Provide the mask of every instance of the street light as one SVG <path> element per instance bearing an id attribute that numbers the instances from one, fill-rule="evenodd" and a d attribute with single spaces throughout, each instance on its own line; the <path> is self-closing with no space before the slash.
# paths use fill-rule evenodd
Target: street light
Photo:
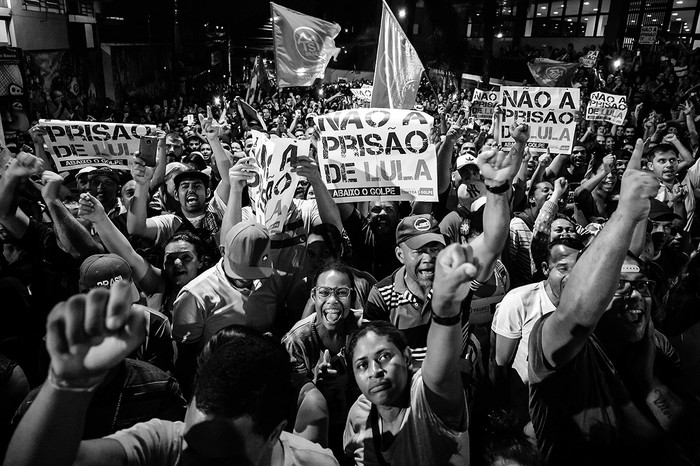
<path id="1" fill-rule="evenodd" d="M 407 13 L 405 8 L 401 8 L 398 12 L 398 15 L 400 19 L 404 19 L 405 18 Z"/>
<path id="2" fill-rule="evenodd" d="M 497 32 L 499 33 L 495 36 L 499 39 L 503 38 L 503 33 L 501 32 Z"/>
<path id="3" fill-rule="evenodd" d="M 616 59 L 613 64 L 615 68 L 619 68 L 621 66 L 622 62 L 622 60 L 620 59 Z"/>

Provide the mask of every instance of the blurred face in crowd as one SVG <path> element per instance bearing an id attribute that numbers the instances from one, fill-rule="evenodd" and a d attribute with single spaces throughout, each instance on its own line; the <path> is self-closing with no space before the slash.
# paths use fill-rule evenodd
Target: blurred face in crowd
<path id="1" fill-rule="evenodd" d="M 606 129 L 605 126 L 601 125 L 602 126 L 598 126 L 596 131 L 597 133 L 597 135 L 601 135 L 604 136 L 605 134 Z"/>
<path id="2" fill-rule="evenodd" d="M 614 189 L 617 182 L 617 173 L 614 169 L 611 173 L 607 174 L 603 180 L 599 183 L 597 188 L 606 193 L 611 193 Z"/>
<path id="3" fill-rule="evenodd" d="M 573 146 L 572 155 L 572 165 L 577 168 L 584 167 L 588 165 L 588 156 L 585 147 L 579 145 Z"/>
<path id="4" fill-rule="evenodd" d="M 333 332 L 339 329 L 351 311 L 352 298 L 354 293 L 350 279 L 346 274 L 332 269 L 321 274 L 318 278 L 315 286 L 312 291 L 312 297 L 317 317 L 317 325 L 321 325 L 325 330 Z"/>
<path id="5" fill-rule="evenodd" d="M 188 140 L 188 147 L 191 153 L 193 151 L 198 151 L 201 145 L 201 141 L 195 138 Z"/>
<path id="6" fill-rule="evenodd" d="M 86 193 L 89 191 L 90 187 L 89 179 L 88 174 L 83 174 L 77 177 L 76 178 L 76 186 L 80 194 L 81 193 Z"/>
<path id="7" fill-rule="evenodd" d="M 610 151 L 614 150 L 615 143 L 615 139 L 611 136 L 609 136 L 605 138 L 605 146 L 606 150 Z"/>
<path id="8" fill-rule="evenodd" d="M 615 160 L 614 171 L 616 172 L 618 179 L 623 175 L 629 162 L 629 159 L 624 158 L 620 158 Z"/>
<path id="9" fill-rule="evenodd" d="M 245 140 L 245 151 L 247 156 L 251 156 L 253 155 L 251 152 L 253 148 L 254 144 L 254 139 L 251 137 L 247 137 Z"/>
<path id="10" fill-rule="evenodd" d="M 183 151 L 183 141 L 178 137 L 174 135 L 168 135 L 166 138 L 166 154 L 168 162 L 179 161 L 182 155 Z"/>
<path id="11" fill-rule="evenodd" d="M 164 272 L 171 282 L 178 287 L 184 286 L 196 277 L 199 271 L 200 264 L 195 245 L 185 241 L 181 240 L 172 242 L 167 244 L 164 251 Z"/>
<path id="12" fill-rule="evenodd" d="M 562 218 L 558 218 L 553 221 L 551 225 L 550 236 L 549 242 L 554 241 L 558 239 L 565 238 L 576 238 L 578 235 L 576 231 L 575 225 L 570 221 Z"/>
<path id="13" fill-rule="evenodd" d="M 558 244 L 553 247 L 550 253 L 550 257 L 548 262 L 542 264 L 547 281 L 547 286 L 557 301 L 560 298 L 567 279 L 577 261 L 579 250 L 564 245 Z"/>
<path id="14" fill-rule="evenodd" d="M 476 147 L 475 143 L 471 142 L 464 142 L 460 148 L 460 152 L 459 155 L 465 155 L 469 154 L 473 156 L 476 156 Z"/>
<path id="15" fill-rule="evenodd" d="M 353 372 L 358 386 L 362 393 L 372 404 L 383 406 L 396 406 L 402 398 L 408 384 L 412 367 L 410 350 L 406 348 L 402 353 L 385 335 L 380 335 L 374 332 L 369 332 L 358 339 L 352 355 Z"/>
<path id="16" fill-rule="evenodd" d="M 204 213 L 206 204 L 207 190 L 202 181 L 197 179 L 182 180 L 177 189 L 177 195 L 183 212 L 186 212 L 194 214 Z"/>
<path id="17" fill-rule="evenodd" d="M 658 220 L 652 220 L 652 227 L 651 236 L 654 247 L 654 251 L 657 252 L 661 251 L 671 238 L 671 236 L 673 225 L 672 226 L 673 221 L 671 220 L 664 221 Z"/>
<path id="18" fill-rule="evenodd" d="M 674 183 L 678 169 L 678 157 L 673 151 L 666 151 L 664 152 L 660 152 L 653 155 L 653 159 L 648 163 L 649 167 L 654 173 L 657 178 L 662 181 L 668 183 Z"/>
<path id="19" fill-rule="evenodd" d="M 205 160 L 205 161 L 210 159 L 212 155 L 213 152 L 210 144 L 206 143 L 202 143 L 204 144 L 201 144 L 199 152 L 200 152 Z"/>
<path id="20" fill-rule="evenodd" d="M 134 196 L 136 187 L 136 183 L 134 180 L 130 180 L 125 183 L 121 190 L 122 203 L 128 208 Z"/>
<path id="21" fill-rule="evenodd" d="M 334 259 L 333 254 L 326 244 L 322 236 L 314 234 L 310 234 L 307 241 L 306 252 L 306 259 L 304 264 L 306 269 L 306 275 L 312 275 L 323 267 L 324 264 Z"/>
<path id="22" fill-rule="evenodd" d="M 545 201 L 549 199 L 553 192 L 553 187 L 551 183 L 545 181 L 537 184 L 534 190 L 529 199 L 531 207 L 533 207 L 538 213 Z"/>
<path id="23" fill-rule="evenodd" d="M 489 150 L 494 149 L 497 145 L 496 140 L 492 137 L 488 137 L 485 141 L 482 150 Z"/>
<path id="24" fill-rule="evenodd" d="M 90 194 L 97 198 L 103 205 L 110 205 L 116 201 L 117 195 L 119 188 L 118 182 L 111 177 L 101 175 L 90 178 Z"/>
<path id="25" fill-rule="evenodd" d="M 624 134 L 625 138 L 632 139 L 634 138 L 635 134 L 635 129 L 632 127 L 626 127 L 624 130 Z"/>
<path id="26" fill-rule="evenodd" d="M 621 138 L 624 136 L 624 132 L 625 130 L 622 126 L 618 126 L 616 129 L 615 135 L 617 138 Z"/>
<path id="27" fill-rule="evenodd" d="M 390 202 L 376 202 L 370 206 L 369 217 L 370 225 L 375 234 L 390 235 L 394 235 L 399 221 L 397 204 Z"/>
<path id="28" fill-rule="evenodd" d="M 434 276 L 436 258 L 439 253 L 445 246 L 438 242 L 430 242 L 420 248 L 415 250 L 410 248 L 404 241 L 396 247 L 396 253 L 399 260 L 405 267 L 406 273 L 406 277 L 411 279 L 424 289 L 428 289 L 432 287 Z"/>
<path id="29" fill-rule="evenodd" d="M 639 341 L 643 338 L 649 321 L 652 304 L 652 294 L 654 287 L 654 282 L 649 280 L 636 260 L 626 256 L 618 285 L 613 298 L 599 324 L 606 333 L 617 340 L 630 343 Z"/>
<path id="30" fill-rule="evenodd" d="M 605 145 L 605 141 L 606 139 L 604 135 L 599 133 L 596 137 L 596 142 L 601 145 L 603 146 Z"/>

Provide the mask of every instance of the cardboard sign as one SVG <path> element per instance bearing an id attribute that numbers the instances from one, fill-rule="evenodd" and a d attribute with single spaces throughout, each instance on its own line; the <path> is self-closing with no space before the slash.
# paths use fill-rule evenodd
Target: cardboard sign
<path id="1" fill-rule="evenodd" d="M 50 154 L 59 172 L 83 168 L 89 166 L 105 166 L 121 170 L 128 170 L 128 158 L 138 151 L 141 137 L 154 133 L 157 128 L 153 125 L 148 125 L 117 123 L 64 121 L 60 120 L 40 120 L 39 123 L 47 132 L 45 139 Z"/>
<path id="2" fill-rule="evenodd" d="M 594 92 L 591 95 L 586 111 L 585 119 L 593 121 L 603 121 L 611 123 L 615 125 L 622 125 L 628 108 L 626 100 L 626 96 L 616 95 L 600 92 Z"/>
<path id="3" fill-rule="evenodd" d="M 553 153 L 571 154 L 576 128 L 575 113 L 580 107 L 580 90 L 575 88 L 503 86 L 501 90 L 501 105 L 504 110 L 504 116 L 498 136 L 499 142 L 505 146 L 510 146 L 515 142 L 510 136 L 510 128 L 513 123 L 525 123 L 529 125 L 530 131 L 529 147 L 540 149 L 548 149 Z"/>
<path id="4" fill-rule="evenodd" d="M 292 203 L 299 180 L 299 176 L 291 171 L 297 156 L 309 156 L 311 140 L 299 140 L 288 138 L 277 138 L 273 140 L 268 140 L 263 137 L 257 141 L 255 149 L 255 156 L 260 169 L 260 183 L 251 187 L 251 197 L 255 203 L 256 222 L 266 226 L 271 236 L 282 233 L 289 209 Z"/>
<path id="5" fill-rule="evenodd" d="M 373 86 L 369 85 L 364 85 L 359 89 L 351 89 L 353 96 L 357 98 L 367 102 L 371 101 L 372 93 Z"/>
<path id="6" fill-rule="evenodd" d="M 640 31 L 640 35 L 638 43 L 640 45 L 652 45 L 656 43 L 658 32 L 658 26 L 642 26 Z"/>
<path id="7" fill-rule="evenodd" d="M 487 120 L 492 120 L 495 106 L 497 105 L 500 99 L 500 92 L 496 91 L 483 91 L 478 89 L 474 89 L 473 93 L 471 109 L 471 116 L 478 119 Z"/>
<path id="8" fill-rule="evenodd" d="M 579 63 L 580 61 L 581 65 L 587 68 L 593 68 L 595 65 L 598 59 L 599 51 L 597 50 L 595 51 L 589 51 L 586 56 L 579 58 Z"/>
<path id="9" fill-rule="evenodd" d="M 434 119 L 429 114 L 411 110 L 370 108 L 346 110 L 319 116 L 317 122 L 320 132 L 320 140 L 318 144 L 318 159 L 323 179 L 333 198 L 338 202 L 386 200 L 437 201 L 437 166 L 435 146 L 431 143 L 429 138 Z"/>

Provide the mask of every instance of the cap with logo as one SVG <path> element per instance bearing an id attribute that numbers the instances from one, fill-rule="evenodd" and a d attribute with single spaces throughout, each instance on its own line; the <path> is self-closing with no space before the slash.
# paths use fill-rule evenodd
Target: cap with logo
<path id="1" fill-rule="evenodd" d="M 167 179 L 173 172 L 177 172 L 174 174 L 176 175 L 184 171 L 188 170 L 188 166 L 184 164 L 179 162 L 171 162 L 166 165 L 165 175 L 163 176 Z"/>
<path id="2" fill-rule="evenodd" d="M 467 153 L 463 155 L 458 156 L 455 163 L 455 169 L 458 170 L 468 165 L 472 165 L 477 166 L 476 162 L 477 158 L 473 155 Z"/>
<path id="3" fill-rule="evenodd" d="M 131 281 L 132 277 L 132 270 L 128 263 L 121 257 L 115 254 L 98 254 L 90 256 L 84 260 L 80 267 L 78 284 L 80 293 L 84 293 L 94 288 L 101 287 L 109 288 L 118 281 Z M 132 281 L 132 302 L 138 301 L 139 297 L 139 293 Z"/>
<path id="4" fill-rule="evenodd" d="M 653 221 L 665 221 L 682 220 L 682 218 L 671 209 L 668 205 L 663 202 L 656 199 L 651 199 L 650 204 L 650 210 L 648 216 L 649 219 Z"/>
<path id="5" fill-rule="evenodd" d="M 237 223 L 227 234 L 225 238 L 225 255 L 223 259 L 223 268 L 228 276 L 235 279 L 249 280 L 267 278 L 272 274 L 273 270 L 270 255 L 270 238 L 267 229 L 261 224 L 251 221 Z"/>
<path id="6" fill-rule="evenodd" d="M 408 216 L 402 220 L 397 227 L 396 236 L 396 240 L 397 246 L 405 242 L 408 247 L 412 249 L 418 249 L 431 242 L 438 242 L 443 245 L 446 245 L 444 237 L 440 231 L 438 223 L 431 215 L 427 214 Z"/>

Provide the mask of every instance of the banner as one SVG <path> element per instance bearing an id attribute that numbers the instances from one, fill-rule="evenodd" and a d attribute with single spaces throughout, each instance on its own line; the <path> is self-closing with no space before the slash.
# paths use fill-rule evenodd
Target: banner
<path id="1" fill-rule="evenodd" d="M 592 92 L 586 111 L 585 119 L 593 121 L 603 121 L 611 123 L 618 126 L 623 124 L 627 112 L 627 108 L 626 96 L 620 95 L 616 95 L 600 92 Z"/>
<path id="2" fill-rule="evenodd" d="M 542 58 L 535 58 L 532 63 L 528 62 L 528 67 L 535 81 L 541 86 L 562 86 L 571 84 L 571 80 L 579 64 L 575 63 L 568 63 Z"/>
<path id="3" fill-rule="evenodd" d="M 267 140 L 264 136 L 256 141 L 255 158 L 261 168 L 261 183 L 251 189 L 251 196 L 255 203 L 256 221 L 267 228 L 271 236 L 282 233 L 289 209 L 292 203 L 299 180 L 299 176 L 291 170 L 296 161 L 297 155 L 308 156 L 310 149 L 310 140 L 299 140 L 288 138 L 277 138 L 273 140 Z"/>
<path id="4" fill-rule="evenodd" d="M 428 140 L 434 117 L 418 111 L 369 108 L 346 110 L 319 116 L 316 121 L 320 131 L 318 147 L 318 159 L 323 179 L 336 202 L 347 202 L 384 200 L 437 201 L 437 167 L 435 146 Z"/>
<path id="5" fill-rule="evenodd" d="M 593 68 L 595 65 L 598 59 L 599 51 L 595 50 L 597 51 L 589 51 L 586 56 L 579 58 L 579 63 L 583 66 L 587 68 Z"/>
<path id="6" fill-rule="evenodd" d="M 658 31 L 658 26 L 642 26 L 640 32 L 638 43 L 640 45 L 652 45 L 656 44 Z"/>
<path id="7" fill-rule="evenodd" d="M 45 140 L 50 154 L 59 172 L 83 168 L 89 166 L 108 166 L 115 169 L 128 170 L 128 158 L 138 151 L 141 137 L 155 132 L 156 127 L 152 125 L 129 124 L 94 122 L 84 122 L 53 120 L 39 120 L 39 124 L 48 132 Z"/>
<path id="8" fill-rule="evenodd" d="M 382 0 L 382 14 L 381 23 L 373 83 L 373 90 L 371 102 L 371 107 L 410 109 L 414 106 L 422 74 L 425 69 L 415 49 L 409 41 L 400 25 L 384 0 Z"/>
<path id="9" fill-rule="evenodd" d="M 492 120 L 495 106 L 500 100 L 500 91 L 485 91 L 475 88 L 473 91 L 471 110 L 471 116 L 477 119 Z"/>
<path id="10" fill-rule="evenodd" d="M 575 88 L 526 87 L 505 86 L 501 87 L 501 105 L 504 110 L 504 115 L 499 136 L 499 142 L 506 146 L 512 145 L 513 140 L 510 136 L 510 127 L 515 121 L 519 124 L 526 123 L 530 126 L 530 138 L 527 146 L 543 150 L 549 148 L 550 152 L 570 154 L 575 135 L 576 126 L 575 113 L 580 107 L 580 90 Z"/>
<path id="11" fill-rule="evenodd" d="M 263 98 L 271 93 L 271 86 L 261 57 L 258 55 L 255 60 L 254 68 L 248 90 L 245 99 L 248 104 L 251 104 Z"/>
<path id="12" fill-rule="evenodd" d="M 316 78 L 324 78 L 325 70 L 331 58 L 336 58 L 341 49 L 335 47 L 334 39 L 342 29 L 338 24 L 329 22 L 291 10 L 271 2 L 275 56 L 278 87 L 311 86 Z"/>
<path id="13" fill-rule="evenodd" d="M 371 101 L 373 87 L 370 85 L 364 85 L 359 89 L 353 88 L 351 90 L 354 96 L 359 99 L 367 102 Z"/>

